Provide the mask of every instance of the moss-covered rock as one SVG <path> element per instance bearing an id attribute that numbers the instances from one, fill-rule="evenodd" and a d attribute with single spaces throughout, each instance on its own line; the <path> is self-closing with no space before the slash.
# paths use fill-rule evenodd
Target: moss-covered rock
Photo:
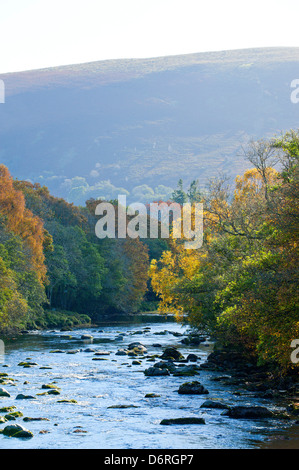
<path id="1" fill-rule="evenodd" d="M 4 407 L 0 408 L 0 413 L 7 413 L 11 412 L 16 409 L 16 406 L 7 406 L 9 407 Z"/>
<path id="2" fill-rule="evenodd" d="M 33 437 L 33 433 L 22 426 L 18 424 L 12 424 L 14 425 L 9 425 L 4 428 L 3 430 L 3 434 L 6 436 L 20 438 L 31 438 Z"/>
<path id="3" fill-rule="evenodd" d="M 163 368 L 154 367 L 150 367 L 144 371 L 144 374 L 147 376 L 169 376 L 170 374 L 169 370 L 165 368 L 161 369 Z"/>
<path id="4" fill-rule="evenodd" d="M 23 361 L 19 363 L 18 362 L 18 366 L 29 367 L 33 366 L 37 366 L 38 364 L 34 362 Z"/>
<path id="5" fill-rule="evenodd" d="M 228 411 L 224 412 L 225 414 L 226 415 L 232 418 L 239 419 L 258 419 L 273 418 L 276 416 L 275 415 L 272 411 L 267 408 L 260 406 L 233 406 L 235 407 L 231 407 Z"/>
<path id="6" fill-rule="evenodd" d="M 41 388 L 44 389 L 53 389 L 58 390 L 56 389 L 60 390 L 59 389 L 56 385 L 52 384 L 43 384 Z"/>
<path id="7" fill-rule="evenodd" d="M 23 416 L 23 413 L 19 411 L 15 412 L 12 412 L 5 415 L 6 420 L 14 420 Z"/>
<path id="8" fill-rule="evenodd" d="M 160 356 L 162 360 L 163 359 L 171 359 L 176 361 L 183 360 L 184 358 L 184 357 L 176 348 L 172 347 L 168 347 L 162 352 L 164 353 Z"/>
<path id="9" fill-rule="evenodd" d="M 200 407 L 200 408 L 217 409 L 228 409 L 231 408 L 227 405 L 221 402 L 214 400 L 206 400 Z"/>

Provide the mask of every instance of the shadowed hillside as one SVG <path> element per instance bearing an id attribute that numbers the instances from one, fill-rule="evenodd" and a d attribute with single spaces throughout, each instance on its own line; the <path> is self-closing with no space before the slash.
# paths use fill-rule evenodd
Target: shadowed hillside
<path id="1" fill-rule="evenodd" d="M 146 201 L 158 198 L 167 198 L 180 177 L 187 183 L 198 178 L 201 184 L 221 170 L 234 176 L 249 166 L 242 158 L 240 149 L 249 139 L 270 136 L 283 130 L 299 127 L 299 106 L 290 101 L 292 79 L 299 78 L 299 48 L 268 48 L 205 53 L 151 59 L 113 60 L 1 75 L 6 87 L 6 103 L 0 106 L 0 159 L 18 179 L 27 179 L 47 185 L 54 194 L 79 204 L 92 197 L 116 198 L 119 193 L 130 195 L 130 199 Z"/>

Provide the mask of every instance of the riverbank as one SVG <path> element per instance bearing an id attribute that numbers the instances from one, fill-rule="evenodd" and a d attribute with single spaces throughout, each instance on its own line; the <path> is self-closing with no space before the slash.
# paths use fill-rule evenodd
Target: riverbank
<path id="1" fill-rule="evenodd" d="M 61 331 L 72 331 L 73 329 L 94 328 L 109 324 L 120 325 L 124 325 L 133 322 L 141 324 L 147 322 L 158 322 L 175 321 L 173 314 L 162 315 L 156 311 L 152 311 L 138 312 L 134 314 L 104 314 L 98 317 L 96 322 L 92 321 L 91 317 L 85 314 L 78 314 L 77 312 L 57 310 L 45 310 L 43 316 L 40 318 L 28 323 L 24 329 L 11 329 L 3 331 L 0 331 L 0 338 L 14 336 L 26 333 L 33 330 L 44 331 L 54 329 L 58 329 Z"/>

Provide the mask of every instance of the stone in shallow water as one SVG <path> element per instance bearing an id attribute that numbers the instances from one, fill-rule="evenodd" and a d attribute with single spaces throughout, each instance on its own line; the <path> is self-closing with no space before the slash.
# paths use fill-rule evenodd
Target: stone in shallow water
<path id="1" fill-rule="evenodd" d="M 23 420 L 24 422 L 39 421 L 51 421 L 48 418 L 36 417 L 37 418 L 29 417 L 24 417 Z"/>
<path id="2" fill-rule="evenodd" d="M 218 409 L 228 409 L 231 408 L 227 405 L 223 403 L 219 402 L 215 400 L 207 400 L 199 407 L 201 408 Z"/>
<path id="3" fill-rule="evenodd" d="M 181 425 L 200 424 L 205 424 L 205 420 L 202 418 L 191 417 L 187 417 L 185 418 L 168 419 L 164 419 L 159 423 L 162 425 Z"/>
<path id="4" fill-rule="evenodd" d="M 18 394 L 16 397 L 17 400 L 24 399 L 36 399 L 36 397 L 30 395 Z"/>
<path id="5" fill-rule="evenodd" d="M 33 433 L 22 426 L 17 424 L 13 424 L 15 425 L 10 425 L 6 426 L 3 430 L 3 434 L 6 436 L 12 437 L 23 438 L 31 438 L 33 437 Z"/>
<path id="6" fill-rule="evenodd" d="M 167 347 L 164 351 L 162 355 L 161 354 L 161 359 L 172 359 L 176 361 L 184 359 L 184 357 L 176 348 L 172 347 Z"/>
<path id="7" fill-rule="evenodd" d="M 4 388 L 0 388 L 0 397 L 10 397 L 10 395 Z"/>
<path id="8" fill-rule="evenodd" d="M 209 393 L 207 389 L 205 389 L 205 387 L 197 381 L 192 381 L 194 382 L 187 382 L 182 384 L 179 388 L 178 393 L 181 394 L 207 394 Z"/>
<path id="9" fill-rule="evenodd" d="M 189 355 L 188 353 L 187 360 L 187 361 L 194 362 L 196 362 L 199 358 L 196 354 L 190 353 Z"/>
<path id="10" fill-rule="evenodd" d="M 232 418 L 239 419 L 258 419 L 271 418 L 275 417 L 275 415 L 272 411 L 267 408 L 260 406 L 234 406 L 236 407 L 231 407 L 228 411 L 224 412 L 225 414 L 226 415 Z"/>
<path id="11" fill-rule="evenodd" d="M 122 356 L 128 355 L 128 352 L 130 351 L 123 349 L 119 349 L 115 354 L 115 355 Z"/>
<path id="12" fill-rule="evenodd" d="M 77 401 L 74 399 L 64 399 L 62 400 L 58 400 L 57 403 L 64 403 L 77 404 Z"/>
<path id="13" fill-rule="evenodd" d="M 9 406 L 7 407 L 0 408 L 0 412 L 3 413 L 7 413 L 11 412 L 15 409 L 17 408 L 14 406 Z"/>
<path id="14" fill-rule="evenodd" d="M 129 405 L 113 405 L 108 407 L 108 409 L 119 409 L 134 408 L 138 408 L 140 407 L 131 404 Z"/>
<path id="15" fill-rule="evenodd" d="M 43 384 L 41 388 L 44 389 L 54 389 L 58 390 L 56 389 L 60 390 L 59 389 L 56 385 L 52 384 Z"/>
<path id="16" fill-rule="evenodd" d="M 23 413 L 19 411 L 15 412 L 12 412 L 5 415 L 5 419 L 8 420 L 15 420 L 15 419 L 23 416 Z"/>
<path id="17" fill-rule="evenodd" d="M 163 368 L 154 367 L 150 367 L 144 371 L 144 374 L 147 376 L 169 376 L 170 374 L 169 370 L 165 368 L 161 369 Z"/>

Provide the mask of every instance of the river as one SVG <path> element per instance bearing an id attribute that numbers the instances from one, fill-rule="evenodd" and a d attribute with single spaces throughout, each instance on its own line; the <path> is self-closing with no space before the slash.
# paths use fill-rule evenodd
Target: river
<path id="1" fill-rule="evenodd" d="M 82 329 L 64 333 L 60 331 L 36 331 L 5 342 L 5 356 L 0 371 L 6 373 L 15 380 L 14 384 L 0 385 L 10 393 L 10 397 L 0 398 L 0 407 L 13 405 L 24 414 L 22 418 L 0 425 L 2 429 L 8 424 L 18 423 L 33 432 L 34 438 L 22 439 L 0 436 L 0 448 L 58 449 L 62 448 L 91 449 L 222 449 L 263 447 L 276 436 L 287 436 L 289 423 L 283 420 L 247 420 L 233 419 L 222 415 L 222 409 L 205 409 L 199 407 L 207 398 L 220 400 L 229 405 L 261 405 L 276 410 L 285 410 L 272 400 L 254 398 L 254 392 L 240 392 L 238 386 L 226 385 L 213 380 L 218 373 L 202 369 L 198 376 L 188 377 L 165 376 L 161 377 L 145 377 L 144 370 L 152 365 L 148 358 L 138 359 L 142 364 L 133 364 L 133 357 L 115 355 L 117 351 L 133 342 L 140 342 L 148 348 L 147 356 L 160 353 L 165 346 L 177 346 L 184 357 L 193 352 L 200 357 L 198 364 L 205 362 L 214 345 L 208 341 L 195 347 L 182 345 L 179 334 L 186 335 L 187 327 L 171 321 L 163 322 L 132 323 L 100 326 L 96 328 Z M 182 382 L 198 380 L 209 390 L 209 395 L 180 395 L 177 391 Z M 163 418 L 204 417 L 206 425 L 159 425 Z M 60 395 L 36 395 L 47 391 L 41 387 L 45 384 L 51 384 L 60 389 Z M 46 418 L 50 421 L 38 421 L 24 422 L 23 417 Z M 32 395 L 35 399 L 15 400 L 17 394 Z M 17 365 L 23 361 L 29 361 L 37 364 L 27 368 Z M 74 399 L 78 403 L 58 403 L 63 399 Z M 93 335 L 93 340 L 81 340 L 83 334 Z M 95 356 L 96 351 L 111 352 L 106 356 Z M 144 398 L 147 393 L 159 394 L 154 398 Z M 109 408 L 116 405 L 126 405 L 122 408 Z M 52 350 L 64 351 L 59 353 Z"/>

